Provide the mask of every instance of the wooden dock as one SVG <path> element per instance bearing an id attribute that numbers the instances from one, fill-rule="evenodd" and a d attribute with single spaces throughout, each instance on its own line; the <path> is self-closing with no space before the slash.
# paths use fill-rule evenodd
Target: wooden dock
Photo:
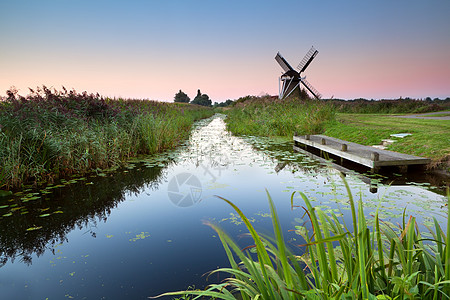
<path id="1" fill-rule="evenodd" d="M 424 165 L 430 163 L 430 159 L 395 152 L 386 150 L 381 150 L 370 146 L 366 146 L 322 135 L 304 135 L 302 136 L 294 136 L 293 138 L 296 146 L 300 146 L 307 150 L 310 147 L 336 156 L 342 159 L 348 160 L 370 168 L 373 170 L 377 170 L 382 167 L 389 166 L 398 166 L 404 171 L 411 165 Z"/>

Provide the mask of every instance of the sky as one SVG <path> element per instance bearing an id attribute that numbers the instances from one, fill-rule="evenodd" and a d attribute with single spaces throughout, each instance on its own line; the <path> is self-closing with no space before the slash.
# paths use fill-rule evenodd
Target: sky
<path id="1" fill-rule="evenodd" d="M 278 50 L 294 68 L 313 45 L 320 52 L 302 75 L 326 98 L 353 99 L 358 98 L 377 99 L 450 97 L 450 0 L 372 0 L 322 1 L 286 0 L 282 1 L 220 0 L 129 0 L 125 1 L 107 0 L 0 0 L 0 96 L 5 96 L 10 86 L 15 86 L 21 95 L 29 94 L 29 89 L 44 85 L 60 90 L 63 86 L 69 89 L 99 93 L 103 96 L 171 101 L 180 89 L 194 99 L 198 89 L 207 94 L 214 103 L 249 95 L 278 95 L 281 69 L 274 58 Z"/>

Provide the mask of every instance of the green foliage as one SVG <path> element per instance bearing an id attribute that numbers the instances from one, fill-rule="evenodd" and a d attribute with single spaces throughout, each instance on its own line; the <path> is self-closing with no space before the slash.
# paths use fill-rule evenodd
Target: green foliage
<path id="1" fill-rule="evenodd" d="M 229 99 L 224 102 L 219 103 L 215 102 L 213 106 L 215 107 L 213 108 L 220 107 L 227 107 L 233 105 L 234 101 L 230 99 Z"/>
<path id="2" fill-rule="evenodd" d="M 429 99 L 423 100 L 419 100 L 407 98 L 402 98 L 394 100 L 368 100 L 364 99 L 346 100 L 326 100 L 335 107 L 336 111 L 344 113 L 381 114 L 393 114 L 416 113 L 422 113 L 450 109 L 450 98 L 443 100 L 436 99 L 434 100 Z"/>
<path id="3" fill-rule="evenodd" d="M 189 103 L 190 99 L 189 96 L 180 90 L 179 91 L 179 92 L 175 94 L 174 101 L 174 102 L 185 103 Z"/>
<path id="4" fill-rule="evenodd" d="M 228 118 L 226 119 L 227 125 L 227 129 L 236 134 L 243 135 L 276 136 L 282 136 L 291 137 L 296 132 L 299 134 L 314 134 L 323 132 L 327 123 L 334 120 L 335 116 L 334 110 L 323 101 L 311 100 L 301 100 L 294 98 L 283 100 L 274 99 L 270 97 L 253 97 L 249 97 L 238 100 L 231 110 L 227 111 Z"/>
<path id="5" fill-rule="evenodd" d="M 192 299 L 211 297 L 215 299 L 446 299 L 450 294 L 450 234 L 446 236 L 435 218 L 435 227 L 429 230 L 433 238 L 423 239 L 413 216 L 406 222 L 405 217 L 400 229 L 381 222 L 376 211 L 374 226 L 367 225 L 361 200 L 356 204 L 344 179 L 349 194 L 349 203 L 352 214 L 352 227 L 347 226 L 343 218 L 341 220 L 332 212 L 329 216 L 313 205 L 304 194 L 300 193 L 309 221 L 310 227 L 296 226 L 296 232 L 304 238 L 306 244 L 300 246 L 305 250 L 303 255 L 295 256 L 288 248 L 283 238 L 276 210 L 270 195 L 267 193 L 271 211 L 275 238 L 269 238 L 257 233 L 241 210 L 228 200 L 224 199 L 241 217 L 256 245 L 242 249 L 221 229 L 212 223 L 208 223 L 218 234 L 230 262 L 230 267 L 213 270 L 211 274 L 221 272 L 228 273 L 230 277 L 221 283 L 209 285 L 205 290 L 192 290 L 166 293 L 159 296 L 176 296 L 183 295 Z M 256 248 L 257 261 L 250 252 L 249 248 Z M 291 206 L 294 207 L 294 192 L 291 197 Z M 450 220 L 447 220 L 447 234 L 450 229 Z"/>
<path id="6" fill-rule="evenodd" d="M 211 106 L 212 103 L 207 94 L 202 94 L 200 90 L 198 90 L 198 92 L 195 98 L 189 103 L 194 104 L 195 104 L 203 106 Z"/>
<path id="7" fill-rule="evenodd" d="M 153 101 L 113 99 L 103 98 L 96 94 L 78 93 L 74 91 L 53 91 L 45 87 L 31 90 L 31 94 L 26 97 L 19 96 L 15 90 L 9 90 L 7 100 L 0 103 L 0 190 L 19 186 L 26 182 L 36 183 L 77 173 L 85 173 L 98 168 L 109 168 L 119 166 L 126 160 L 139 154 L 149 154 L 161 151 L 175 146 L 188 135 L 190 126 L 195 120 L 212 115 L 212 110 L 183 103 L 172 104 Z"/>

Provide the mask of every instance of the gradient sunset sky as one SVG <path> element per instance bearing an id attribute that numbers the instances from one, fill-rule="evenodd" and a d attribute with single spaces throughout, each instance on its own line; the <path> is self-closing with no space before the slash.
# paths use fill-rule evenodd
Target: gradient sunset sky
<path id="1" fill-rule="evenodd" d="M 274 59 L 278 51 L 295 67 L 313 44 L 319 53 L 304 74 L 312 85 L 327 98 L 351 99 L 360 97 L 370 99 L 409 97 L 414 98 L 436 97 L 443 98 L 450 97 L 450 0 L 311 1 L 287 0 L 282 1 L 160 0 L 137 1 L 91 0 L 46 0 L 40 1 L 0 0 L 0 95 L 4 96 L 11 86 L 18 88 L 21 95 L 29 94 L 28 88 L 44 85 L 59 89 L 63 86 L 81 91 L 98 92 L 104 96 L 172 101 L 176 92 L 181 89 L 194 99 L 198 89 L 209 95 L 214 103 L 247 95 L 278 94 L 278 78 L 282 70 Z"/>

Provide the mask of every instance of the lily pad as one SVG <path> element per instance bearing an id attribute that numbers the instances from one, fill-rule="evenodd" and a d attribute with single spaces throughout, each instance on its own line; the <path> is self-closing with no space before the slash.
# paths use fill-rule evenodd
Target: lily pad
<path id="1" fill-rule="evenodd" d="M 31 227 L 26 229 L 26 231 L 31 231 L 38 230 L 42 228 L 42 226 L 37 226 L 39 227 Z"/>

